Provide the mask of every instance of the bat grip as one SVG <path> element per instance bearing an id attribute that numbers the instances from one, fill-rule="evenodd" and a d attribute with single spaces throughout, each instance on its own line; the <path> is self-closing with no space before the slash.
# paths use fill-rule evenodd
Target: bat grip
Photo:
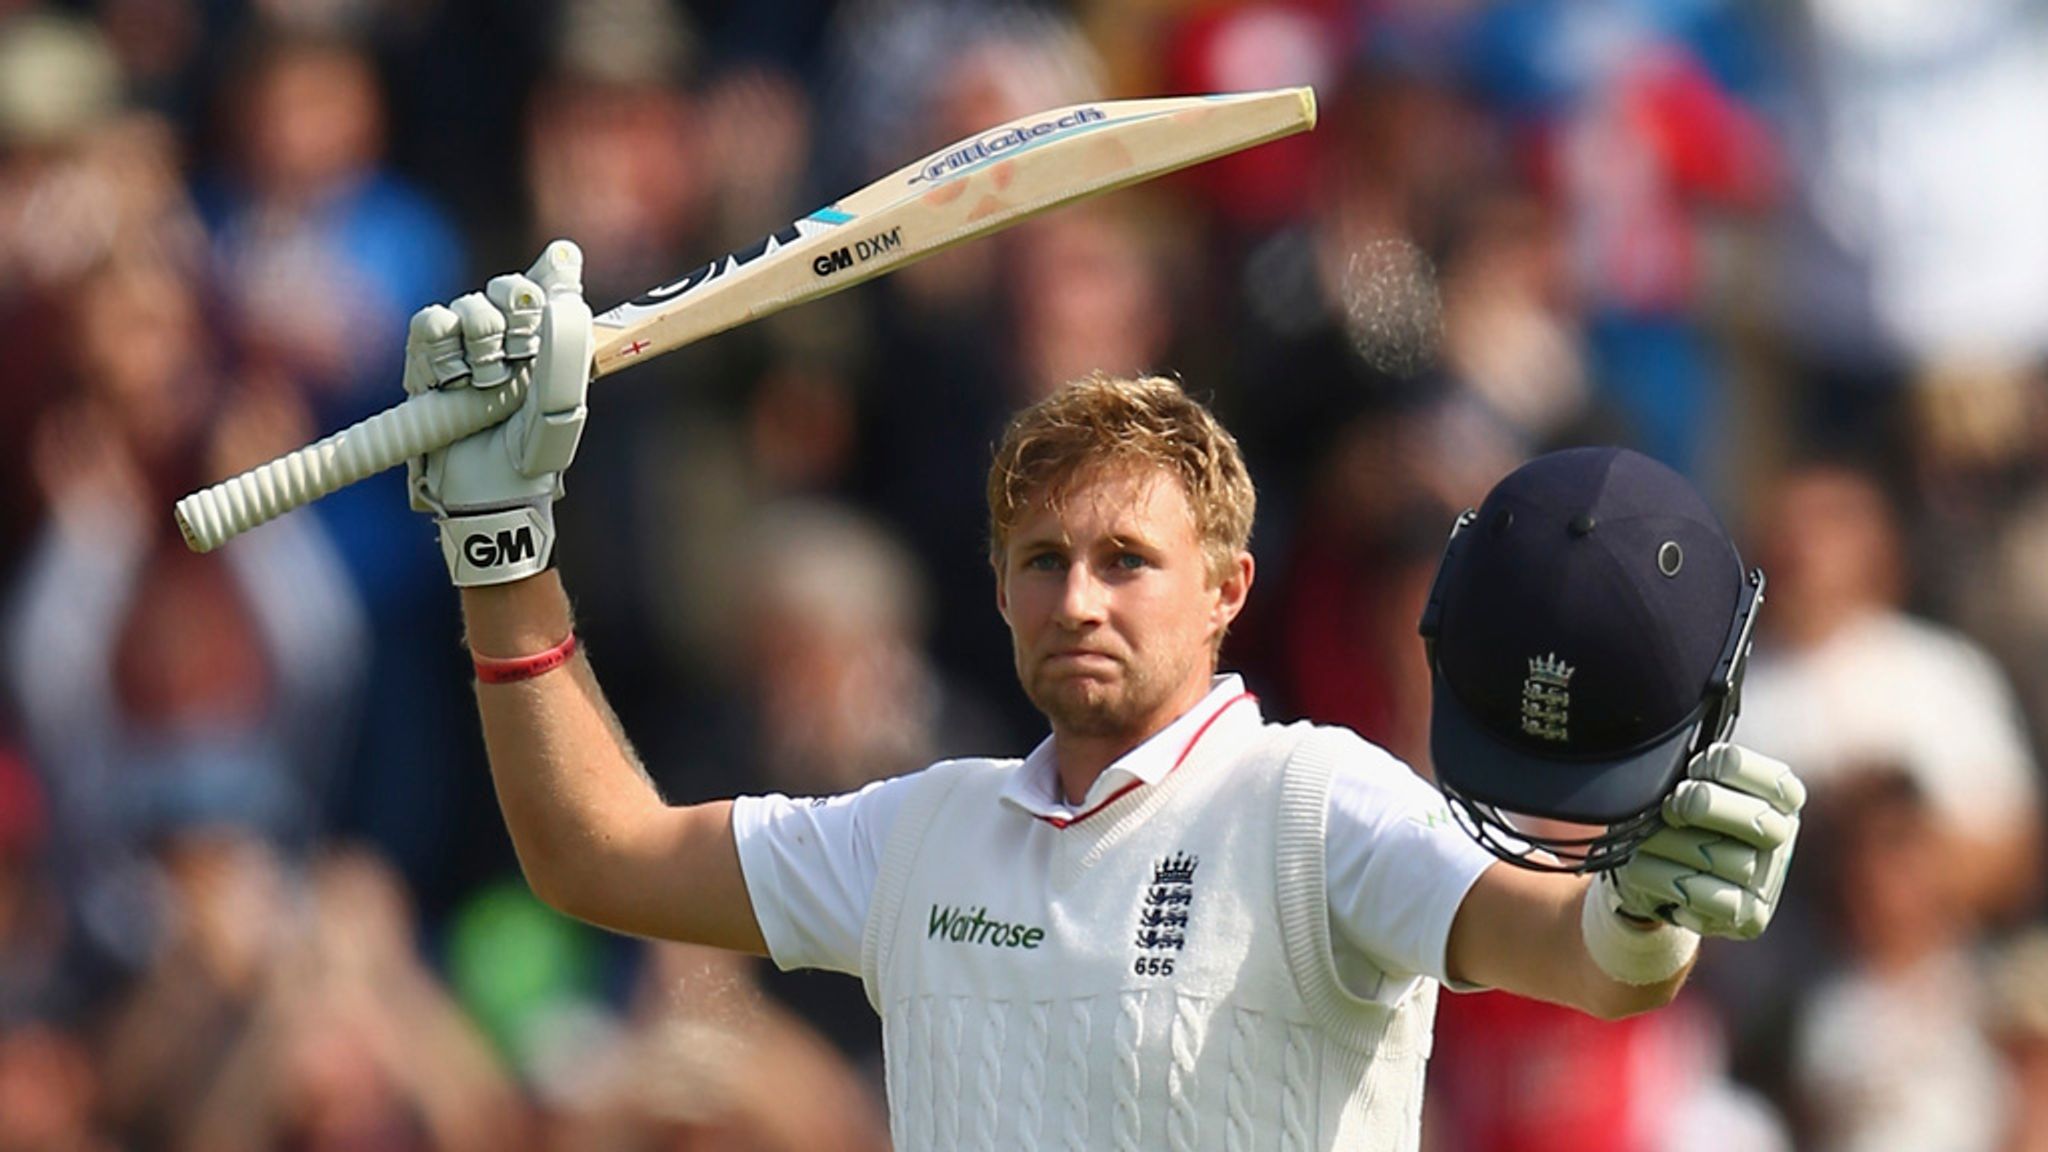
<path id="1" fill-rule="evenodd" d="M 310 445 L 183 498 L 175 507 L 176 519 L 187 544 L 194 552 L 207 553 L 233 537 L 330 493 L 424 453 L 439 449 L 508 418 L 522 403 L 527 382 L 517 377 L 487 391 L 469 388 L 423 393 Z"/>

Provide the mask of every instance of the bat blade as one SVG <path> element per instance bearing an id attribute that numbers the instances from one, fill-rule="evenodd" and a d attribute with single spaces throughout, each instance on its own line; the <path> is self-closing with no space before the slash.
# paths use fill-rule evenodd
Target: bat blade
<path id="1" fill-rule="evenodd" d="M 595 372 L 598 376 L 803 302 L 858 284 L 960 242 L 1004 228 L 1041 212 L 1305 129 L 1314 124 L 1314 97 L 1306 88 L 1237 95 L 1106 102 L 1061 108 L 1010 122 L 931 154 L 749 247 L 599 315 Z"/>
<path id="2" fill-rule="evenodd" d="M 731 253 L 596 316 L 593 379 L 792 306 L 857 285 L 960 242 L 997 231 L 1041 212 L 1313 127 L 1316 103 L 1309 88 L 1252 93 L 1101 102 L 1066 107 L 1013 120 L 933 153 L 737 252 Z M 188 546 L 198 553 L 350 483 L 489 427 L 516 410 L 520 392 L 510 384 L 483 391 L 461 389 L 415 397 L 344 431 L 178 501 L 175 515 Z"/>

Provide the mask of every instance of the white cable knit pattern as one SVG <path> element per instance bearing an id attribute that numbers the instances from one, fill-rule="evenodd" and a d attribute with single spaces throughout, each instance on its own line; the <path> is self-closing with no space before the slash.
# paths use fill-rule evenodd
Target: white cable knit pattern
<path id="1" fill-rule="evenodd" d="M 1307 1025 L 1289 1025 L 1287 1046 L 1283 1063 L 1282 1146 L 1285 1152 L 1305 1152 L 1311 1147 L 1312 1093 L 1314 1086 L 1310 1082 L 1313 1067 L 1311 1031 Z"/>
<path id="2" fill-rule="evenodd" d="M 928 1086 L 934 1083 L 934 1051 L 938 1041 L 932 1025 L 932 997 L 919 996 L 909 1003 L 910 1031 L 912 1038 L 912 1082 Z M 934 1094 L 926 1096 L 922 1106 L 913 1110 L 911 1144 L 913 1149 L 931 1149 L 937 1147 L 935 1123 L 939 1097 Z"/>
<path id="3" fill-rule="evenodd" d="M 1042 1122 L 1050 1039 L 1049 1032 L 1051 1001 L 1035 1001 L 1029 1006 L 1028 1034 L 1023 1055 L 1025 1061 L 1020 1080 L 1019 1119 L 1017 1137 L 1019 1152 L 1035 1152 L 1039 1145 Z"/>
<path id="4" fill-rule="evenodd" d="M 1142 1119 L 1139 1100 L 1142 1070 L 1140 1047 L 1143 1037 L 1145 992 L 1134 992 L 1121 995 L 1115 1037 L 1114 1095 L 1115 1146 L 1122 1152 L 1136 1152 L 1141 1147 Z"/>
<path id="5" fill-rule="evenodd" d="M 894 1011 L 883 1014 L 885 1088 L 893 1143 L 906 1146 L 911 1139 L 911 1133 L 900 1128 L 908 1123 L 905 1110 L 909 1097 L 906 1084 L 905 1061 L 909 1058 L 912 1042 L 908 1035 L 908 1012 Z"/>
<path id="6" fill-rule="evenodd" d="M 1089 1046 L 1092 1018 L 1091 1001 L 1076 1000 L 1071 1003 L 1064 1048 L 1062 1108 L 1064 1124 L 1062 1134 L 1064 1146 L 1071 1152 L 1086 1152 L 1088 1136 L 1088 1102 Z"/>
<path id="7" fill-rule="evenodd" d="M 965 997 L 953 996 L 946 998 L 943 1005 L 943 1028 L 935 1058 L 937 1110 L 935 1147 L 951 1150 L 960 1148 L 960 1110 L 963 1089 L 961 1060 L 964 1023 L 967 1001 Z"/>
<path id="8" fill-rule="evenodd" d="M 1254 1146 L 1253 1106 L 1257 1089 L 1255 1081 L 1258 1063 L 1258 1033 L 1256 1016 L 1250 1009 L 1238 1008 L 1232 1013 L 1233 1029 L 1228 1052 L 1229 1076 L 1225 1091 L 1225 1103 L 1227 1115 L 1226 1146 L 1228 1152 L 1248 1152 Z"/>
<path id="9" fill-rule="evenodd" d="M 1002 1110 L 1000 1091 L 1003 1053 L 1009 1016 L 1013 1005 L 1006 1001 L 990 1001 L 983 1006 L 975 1081 L 976 1108 L 974 1146 L 984 1152 L 995 1152 L 997 1122 Z"/>
<path id="10" fill-rule="evenodd" d="M 1211 1010 L 1209 1003 L 1196 997 L 1176 996 L 1175 1013 L 1170 1029 L 1169 1044 L 1172 1060 L 1168 1070 L 1168 1143 L 1173 1152 L 1192 1152 L 1199 1140 L 1199 1097 L 1196 1067 L 1204 1039 L 1204 1024 Z"/>

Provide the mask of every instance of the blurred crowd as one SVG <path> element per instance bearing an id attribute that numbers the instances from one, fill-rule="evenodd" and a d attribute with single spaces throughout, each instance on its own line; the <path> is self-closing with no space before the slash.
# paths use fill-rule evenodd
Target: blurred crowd
<path id="1" fill-rule="evenodd" d="M 604 381 L 558 517 L 582 634 L 626 727 L 672 802 L 752 791 L 833 793 L 955 753 L 1023 751 L 1043 730 L 1016 687 L 986 568 L 982 471 L 1009 410 L 1088 370 L 1175 372 L 1238 432 L 1261 490 L 1258 591 L 1225 653 L 1275 715 L 1348 724 L 1428 773 L 1426 672 L 1414 625 L 1452 515 L 1528 455 L 1577 442 L 1626 442 L 1681 468 L 1710 492 L 1770 585 L 1740 736 L 1797 766 L 1815 794 L 1790 898 L 1763 942 L 1707 948 L 1688 994 L 1667 1011 L 1610 1025 L 1496 994 L 1445 997 L 1430 1079 L 1430 1150 L 2048 1150 L 2048 929 L 2043 923 L 2040 742 L 2048 725 L 2048 523 L 2048 5 L 2029 0 L 1309 0 L 1024 3 L 1019 0 L 0 0 L 0 1145 L 0 1150 L 881 1149 L 879 1033 L 855 981 L 602 935 L 542 909 L 521 884 L 482 762 L 457 611 L 431 531 L 387 473 L 200 558 L 184 549 L 169 512 L 176 497 L 396 402 L 405 317 L 573 237 L 599 309 L 750 241 L 932 148 L 1023 113 L 1098 98 L 1314 84 L 1323 109 L 1318 131 L 1060 213 Z"/>

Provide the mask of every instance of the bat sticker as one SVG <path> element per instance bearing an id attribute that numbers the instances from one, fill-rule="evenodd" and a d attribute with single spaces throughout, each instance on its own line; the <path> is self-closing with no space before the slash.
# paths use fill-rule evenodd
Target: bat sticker
<path id="1" fill-rule="evenodd" d="M 1107 115 L 1099 108 L 1083 107 L 1056 119 L 1000 129 L 938 155 L 926 163 L 910 179 L 910 183 L 931 182 L 961 174 L 1006 155 L 1056 139 L 1079 134 L 1107 121 Z"/>
<path id="2" fill-rule="evenodd" d="M 855 219 L 852 215 L 834 208 L 825 208 L 772 233 L 746 248 L 698 267 L 676 280 L 654 288 L 593 318 L 593 324 L 617 328 L 626 327 L 645 315 L 666 310 L 678 298 L 731 275 L 762 257 L 803 240 L 827 232 Z"/>

